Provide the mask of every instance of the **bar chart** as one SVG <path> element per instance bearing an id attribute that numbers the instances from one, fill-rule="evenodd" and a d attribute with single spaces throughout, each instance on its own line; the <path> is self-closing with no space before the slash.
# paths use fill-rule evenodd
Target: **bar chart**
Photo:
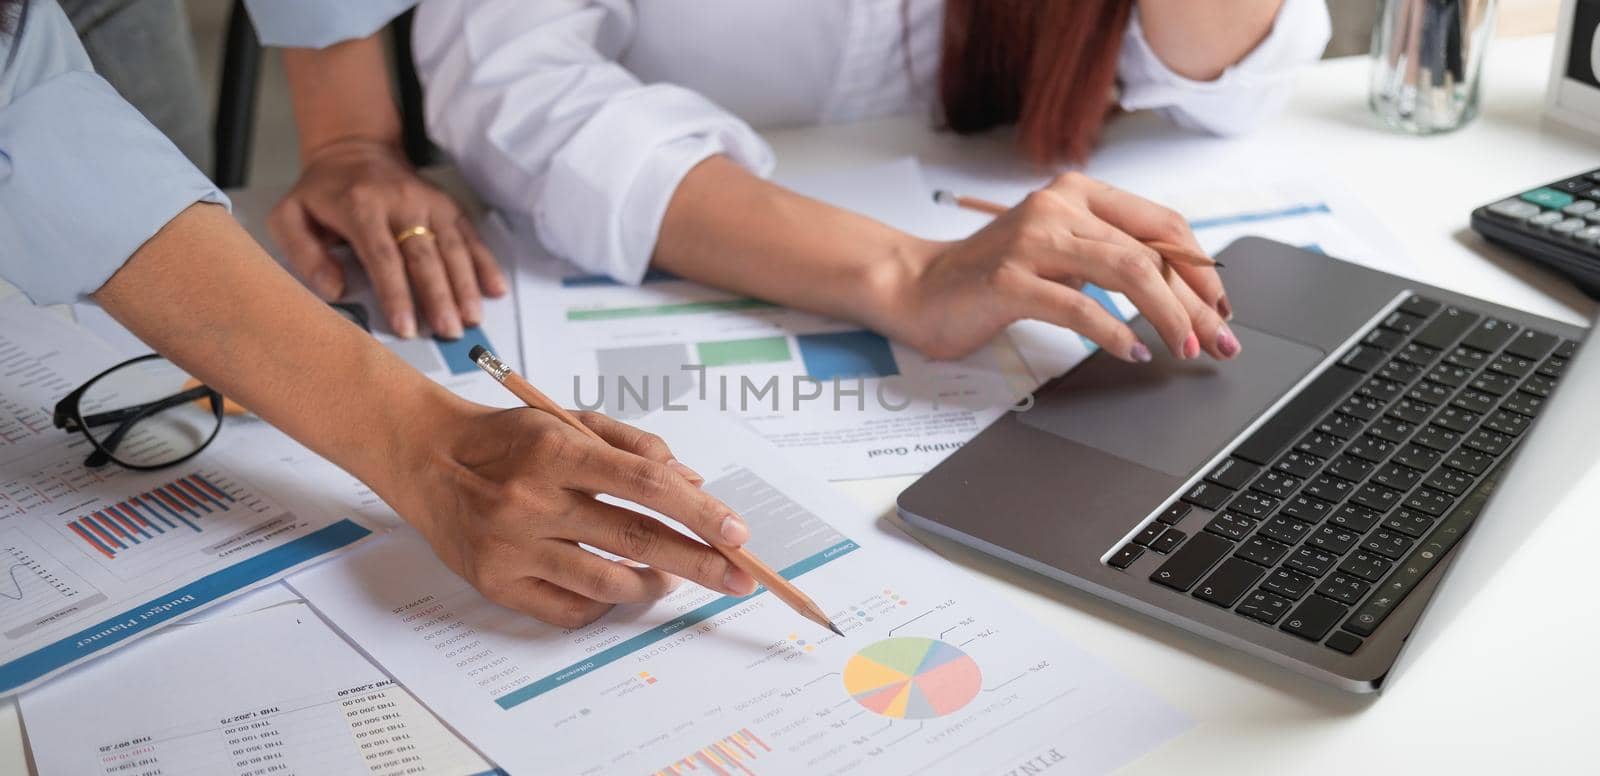
<path id="1" fill-rule="evenodd" d="M 165 535 L 169 532 L 190 531 L 201 534 L 202 529 L 198 524 L 204 515 L 228 512 L 237 501 L 234 496 L 226 492 L 199 473 L 193 473 L 163 484 L 114 504 L 109 504 L 66 524 L 72 532 L 106 558 L 115 558 L 118 553 Z"/>
<path id="2" fill-rule="evenodd" d="M 217 558 L 261 535 L 269 535 L 275 526 L 293 524 L 293 517 L 218 470 L 196 470 L 93 502 L 68 514 L 59 531 L 88 557 L 98 561 L 102 567 L 119 575 L 150 570 L 175 557 L 197 552 Z"/>
<path id="3" fill-rule="evenodd" d="M 759 759 L 761 755 L 773 751 L 761 738 L 747 728 L 742 729 L 722 738 L 666 767 L 654 772 L 653 776 L 681 776 L 685 774 L 706 771 L 717 776 L 733 776 L 738 773 L 747 776 L 754 776 L 755 772 L 745 762 Z"/>

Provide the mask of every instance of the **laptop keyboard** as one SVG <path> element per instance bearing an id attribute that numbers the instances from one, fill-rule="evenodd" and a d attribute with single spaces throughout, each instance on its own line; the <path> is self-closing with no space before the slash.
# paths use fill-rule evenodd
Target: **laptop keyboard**
<path id="1" fill-rule="evenodd" d="M 1482 487 L 1537 415 L 1575 352 L 1578 343 L 1415 295 L 1405 301 L 1232 451 L 1230 455 L 1109 558 L 1111 567 L 1126 568 L 1148 551 L 1167 556 L 1149 580 L 1337 651 L 1352 655 L 1465 533 L 1490 490 Z"/>

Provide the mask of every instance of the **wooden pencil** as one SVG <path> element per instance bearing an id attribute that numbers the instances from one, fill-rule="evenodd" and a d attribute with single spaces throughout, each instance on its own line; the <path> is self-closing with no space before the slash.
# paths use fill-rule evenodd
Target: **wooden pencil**
<path id="1" fill-rule="evenodd" d="M 734 565 L 743 570 L 799 614 L 841 636 L 845 635 L 811 598 L 744 547 L 736 548 L 710 544 Z M 471 349 L 469 356 L 477 365 L 503 385 L 514 395 L 528 406 L 555 416 L 567 425 L 603 444 L 607 444 L 603 438 L 518 374 L 486 348 L 478 344 Z"/>

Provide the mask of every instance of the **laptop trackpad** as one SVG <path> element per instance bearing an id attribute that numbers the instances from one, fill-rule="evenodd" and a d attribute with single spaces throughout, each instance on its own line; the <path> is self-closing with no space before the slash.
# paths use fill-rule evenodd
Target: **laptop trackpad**
<path id="1" fill-rule="evenodd" d="M 1242 355 L 1230 362 L 1217 362 L 1204 355 L 1193 361 L 1181 361 L 1161 353 L 1149 364 L 1129 364 L 1099 352 L 1040 394 L 1033 408 L 1020 414 L 1021 422 L 1137 464 L 1183 478 L 1207 460 L 1258 417 L 1326 356 L 1320 350 L 1235 323 L 1229 324 L 1242 345 Z M 1161 341 L 1142 317 L 1131 325 L 1147 344 Z"/>

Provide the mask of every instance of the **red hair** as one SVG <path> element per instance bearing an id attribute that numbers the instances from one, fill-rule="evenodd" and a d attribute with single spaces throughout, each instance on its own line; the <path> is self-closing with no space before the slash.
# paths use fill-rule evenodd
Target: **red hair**
<path id="1" fill-rule="evenodd" d="M 1132 9 L 1132 0 L 946 0 L 939 85 L 947 126 L 959 133 L 974 133 L 1004 124 L 1017 123 L 1019 151 L 1038 163 L 1086 160 L 1113 108 L 1116 68 L 1121 41 Z"/>

